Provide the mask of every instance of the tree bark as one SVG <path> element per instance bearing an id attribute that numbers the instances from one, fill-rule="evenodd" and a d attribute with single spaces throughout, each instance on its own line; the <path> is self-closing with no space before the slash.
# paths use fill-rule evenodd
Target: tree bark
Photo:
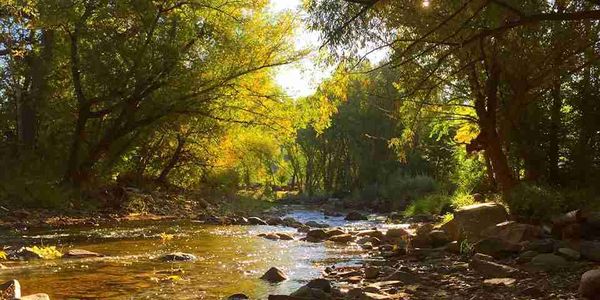
<path id="1" fill-rule="evenodd" d="M 185 143 L 185 139 L 182 135 L 178 134 L 177 139 L 177 145 L 175 150 L 169 161 L 162 170 L 159 176 L 158 175 L 157 181 L 163 183 L 168 183 L 167 178 L 169 174 L 175 167 L 179 161 L 184 149 Z"/>

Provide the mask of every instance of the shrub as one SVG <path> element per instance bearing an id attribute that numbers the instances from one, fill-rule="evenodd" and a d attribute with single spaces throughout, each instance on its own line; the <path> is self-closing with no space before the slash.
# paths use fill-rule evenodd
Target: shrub
<path id="1" fill-rule="evenodd" d="M 523 183 L 513 189 L 511 193 L 504 198 L 510 210 L 511 214 L 519 215 L 520 216 L 540 220 L 547 220 L 562 212 L 565 203 L 565 199 L 561 193 L 550 188 Z"/>
<path id="2" fill-rule="evenodd" d="M 437 193 L 440 189 L 440 185 L 434 178 L 424 175 L 419 175 L 413 176 L 402 174 L 394 174 L 387 182 L 382 191 L 382 196 L 389 199 L 396 199 L 406 201 L 411 201 L 422 198 L 427 195 Z"/>
<path id="3" fill-rule="evenodd" d="M 422 214 L 440 214 L 444 208 L 448 206 L 451 202 L 451 198 L 449 196 L 441 194 L 433 194 L 421 198 L 411 203 L 408 207 L 404 212 L 405 216 L 410 216 Z"/>
<path id="4" fill-rule="evenodd" d="M 470 205 L 475 204 L 475 200 L 472 194 L 471 194 L 464 192 L 457 192 L 452 196 L 451 203 L 453 208 L 457 209 L 466 206 Z"/>

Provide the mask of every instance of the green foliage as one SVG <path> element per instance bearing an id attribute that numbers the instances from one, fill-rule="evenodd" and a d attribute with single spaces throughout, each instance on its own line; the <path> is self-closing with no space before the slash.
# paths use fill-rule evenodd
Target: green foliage
<path id="1" fill-rule="evenodd" d="M 58 250 L 57 250 L 55 246 L 45 246 L 37 247 L 39 246 L 35 246 L 31 247 L 26 247 L 27 250 L 32 252 L 36 254 L 42 258 L 42 259 L 51 260 L 60 258 L 64 255 Z"/>
<path id="2" fill-rule="evenodd" d="M 428 195 L 436 193 L 440 191 L 440 185 L 434 178 L 424 175 L 419 175 L 413 176 L 405 174 L 401 172 L 398 172 L 390 177 L 387 182 L 382 191 L 383 196 L 388 199 L 392 199 L 400 201 L 409 202 L 422 198 Z"/>
<path id="3" fill-rule="evenodd" d="M 560 192 L 548 187 L 522 183 L 518 186 L 514 188 L 510 195 L 508 195 L 505 199 L 511 213 L 522 216 L 542 220 L 548 220 L 563 211 L 563 206 L 565 203 L 565 198 Z"/>
<path id="4" fill-rule="evenodd" d="M 413 202 L 408 206 L 404 212 L 404 215 L 408 216 L 412 216 L 416 215 L 425 214 L 429 215 L 440 214 L 444 208 L 451 204 L 451 199 L 449 196 L 441 194 L 433 194 L 418 199 Z"/>

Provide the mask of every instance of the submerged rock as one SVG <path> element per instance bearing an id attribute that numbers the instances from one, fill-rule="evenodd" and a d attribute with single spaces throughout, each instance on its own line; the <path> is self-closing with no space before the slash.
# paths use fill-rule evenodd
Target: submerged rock
<path id="1" fill-rule="evenodd" d="M 317 221 L 309 221 L 305 223 L 305 225 L 314 228 L 326 228 L 331 227 L 328 224 L 316 222 Z"/>
<path id="2" fill-rule="evenodd" d="M 596 269 L 594 270 L 590 270 L 583 274 L 580 283 L 579 289 L 579 293 L 585 298 L 592 300 L 600 300 L 600 269 Z"/>
<path id="3" fill-rule="evenodd" d="M 243 300 L 250 299 L 247 295 L 243 294 L 239 293 L 241 294 L 235 294 L 228 297 L 227 300 Z"/>
<path id="4" fill-rule="evenodd" d="M 351 211 L 353 212 L 348 213 L 345 218 L 346 221 L 357 221 L 368 220 L 368 217 L 356 211 Z"/>
<path id="5" fill-rule="evenodd" d="M 65 252 L 64 257 L 71 258 L 82 258 L 99 257 L 103 257 L 104 255 L 86 250 L 80 249 L 71 249 L 66 254 Z"/>
<path id="6" fill-rule="evenodd" d="M 325 230 L 321 229 L 314 229 L 307 232 L 307 240 L 312 242 L 317 241 L 321 241 L 327 239 L 329 236 L 327 232 Z"/>
<path id="7" fill-rule="evenodd" d="M 175 253 L 171 253 L 163 255 L 158 259 L 165 262 L 188 261 L 195 261 L 198 259 L 195 255 L 187 253 L 179 252 L 173 252 Z"/>
<path id="8" fill-rule="evenodd" d="M 261 275 L 260 279 L 273 283 L 284 281 L 287 279 L 287 276 L 279 269 L 275 267 L 271 267 L 262 277 Z"/>

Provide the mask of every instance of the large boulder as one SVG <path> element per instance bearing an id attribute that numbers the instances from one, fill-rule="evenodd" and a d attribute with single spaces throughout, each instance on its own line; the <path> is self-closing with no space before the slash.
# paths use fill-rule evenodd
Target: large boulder
<path id="1" fill-rule="evenodd" d="M 368 220 L 368 217 L 356 211 L 351 211 L 353 212 L 348 213 L 346 217 L 345 218 L 346 221 L 357 221 Z"/>
<path id="2" fill-rule="evenodd" d="M 518 244 L 512 243 L 504 239 L 494 237 L 490 237 L 481 240 L 475 244 L 473 250 L 477 253 L 482 253 L 491 256 L 495 258 L 502 258 L 510 256 L 517 253 L 521 251 L 522 247 Z"/>
<path id="3" fill-rule="evenodd" d="M 579 292 L 581 296 L 590 300 L 600 300 L 600 269 L 596 269 L 594 270 L 590 270 L 583 274 L 581 280 L 579 288 Z"/>
<path id="4" fill-rule="evenodd" d="M 442 229 L 447 232 L 450 238 L 454 240 L 458 240 L 464 238 L 470 241 L 479 241 L 482 237 L 482 231 L 487 228 L 506 221 L 508 220 L 508 214 L 502 205 L 495 203 L 483 203 L 468 206 L 458 209 L 454 214 L 454 219 L 442 226 Z"/>
<path id="5" fill-rule="evenodd" d="M 262 277 L 261 275 L 260 279 L 273 283 L 284 281 L 287 279 L 287 276 L 279 269 L 275 267 L 271 267 Z"/>
<path id="6" fill-rule="evenodd" d="M 536 256 L 531 259 L 530 265 L 536 268 L 546 271 L 550 271 L 559 269 L 564 268 L 567 264 L 567 260 L 560 256 L 550 253 L 544 253 Z"/>
<path id="7" fill-rule="evenodd" d="M 533 225 L 519 223 L 512 221 L 507 221 L 489 227 L 482 231 L 481 235 L 487 237 L 497 238 L 505 241 L 512 244 L 518 244 L 527 241 L 537 240 L 543 236 L 543 231 L 541 227 Z"/>

